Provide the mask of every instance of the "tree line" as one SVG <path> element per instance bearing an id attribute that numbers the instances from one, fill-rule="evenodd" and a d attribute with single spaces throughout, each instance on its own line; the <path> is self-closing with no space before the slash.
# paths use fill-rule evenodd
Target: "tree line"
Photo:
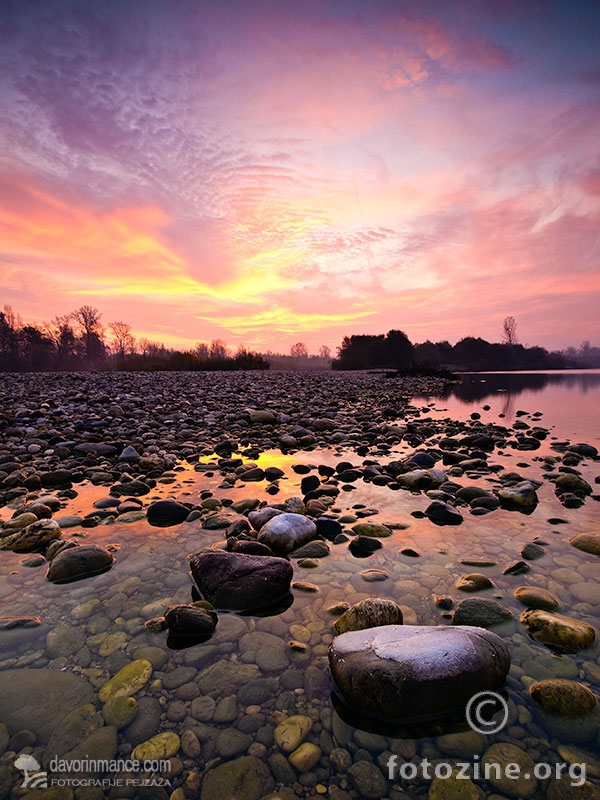
<path id="1" fill-rule="evenodd" d="M 516 341 L 516 325 L 513 318 L 506 318 L 504 325 L 504 341 L 500 343 L 491 343 L 479 337 L 467 336 L 452 345 L 447 341 L 433 342 L 429 340 L 414 345 L 402 331 L 392 330 L 384 334 L 345 336 L 331 367 L 340 370 L 379 368 L 406 370 L 492 371 L 529 370 L 546 370 L 600 366 L 600 359 L 592 357 L 596 350 L 600 356 L 600 348 L 592 348 L 585 342 L 579 352 L 574 349 L 550 352 L 541 346 L 526 347 Z M 588 355 L 587 359 L 579 357 L 580 351 Z"/>
<path id="2" fill-rule="evenodd" d="M 69 314 L 55 316 L 50 322 L 40 325 L 24 324 L 20 316 L 8 305 L 0 313 L 0 371 L 37 371 L 140 370 L 144 371 L 169 370 L 260 370 L 269 369 L 269 363 L 263 356 L 242 346 L 232 356 L 223 340 L 213 340 L 211 344 L 199 343 L 195 348 L 185 351 L 167 348 L 161 343 L 151 341 L 145 338 L 135 339 L 130 324 L 120 321 L 109 322 L 107 326 L 103 325 L 101 311 L 89 305 L 84 305 Z"/>
<path id="3" fill-rule="evenodd" d="M 93 306 L 84 305 L 68 314 L 55 316 L 50 322 L 39 325 L 24 323 L 18 314 L 7 304 L 0 313 L 0 371 L 169 370 L 198 370 L 333 369 L 340 370 L 369 369 L 477 371 L 538 370 L 600 367 L 600 349 L 585 341 L 580 347 L 551 352 L 541 347 L 524 346 L 518 342 L 515 319 L 507 316 L 503 323 L 503 342 L 491 343 L 479 337 L 466 336 L 454 345 L 446 341 L 413 344 L 403 331 L 393 329 L 386 334 L 345 336 L 334 359 L 327 345 L 321 345 L 318 354 L 310 354 L 305 342 L 296 342 L 287 354 L 268 352 L 262 354 L 240 346 L 233 355 L 224 341 L 217 339 L 208 344 L 200 343 L 190 350 L 173 349 L 145 338 L 135 339 L 130 324 L 117 320 L 103 325 L 101 312 Z"/>

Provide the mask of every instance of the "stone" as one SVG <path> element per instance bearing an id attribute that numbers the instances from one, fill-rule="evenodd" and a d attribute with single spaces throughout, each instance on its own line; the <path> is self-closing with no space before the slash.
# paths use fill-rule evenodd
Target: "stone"
<path id="1" fill-rule="evenodd" d="M 159 732 L 161 721 L 162 708 L 157 699 L 150 696 L 141 696 L 137 701 L 137 714 L 133 720 L 123 731 L 123 739 L 134 746 L 149 739 Z"/>
<path id="2" fill-rule="evenodd" d="M 557 652 L 566 653 L 573 653 L 591 647 L 596 639 L 596 631 L 591 625 L 557 613 L 538 609 L 531 609 L 521 613 L 521 622 L 525 624 L 535 639 L 549 646 Z"/>
<path id="3" fill-rule="evenodd" d="M 298 772 L 302 773 L 310 771 L 318 762 L 321 756 L 321 748 L 312 743 L 307 742 L 303 742 L 298 748 L 291 753 L 288 759 L 290 763 Z"/>
<path id="4" fill-rule="evenodd" d="M 51 754 L 51 757 L 62 756 L 76 747 L 88 736 L 104 724 L 103 718 L 96 710 L 93 704 L 89 703 L 77 707 L 63 717 L 53 731 L 46 749 L 46 754 Z"/>
<path id="5" fill-rule="evenodd" d="M 111 761 L 115 758 L 117 750 L 117 729 L 113 726 L 103 726 L 98 728 L 89 734 L 72 749 L 63 755 L 64 760 L 80 760 L 90 758 L 101 760 Z M 53 755 L 49 749 L 46 751 L 51 759 Z"/>
<path id="6" fill-rule="evenodd" d="M 370 522 L 359 522 L 352 526 L 352 530 L 356 535 L 377 538 L 386 538 L 392 535 L 391 529 L 384 525 Z"/>
<path id="7" fill-rule="evenodd" d="M 330 549 L 328 544 L 322 540 L 314 540 L 289 553 L 291 558 L 300 559 L 318 559 L 326 557 L 330 554 Z"/>
<path id="8" fill-rule="evenodd" d="M 381 582 L 386 580 L 390 578 L 390 574 L 386 571 L 374 568 L 361 571 L 360 574 L 361 578 L 366 582 Z"/>
<path id="9" fill-rule="evenodd" d="M 218 798 L 225 800 L 258 800 L 274 790 L 275 783 L 267 765 L 257 757 L 251 756 L 244 756 L 217 766 L 205 772 L 202 782 L 200 800 L 214 800 Z"/>
<path id="10" fill-rule="evenodd" d="M 357 536 L 349 542 L 349 549 L 353 556 L 357 558 L 363 558 L 368 557 L 374 553 L 377 550 L 382 548 L 382 544 L 379 539 L 362 536 Z"/>
<path id="11" fill-rule="evenodd" d="M 580 765 L 577 770 L 573 772 L 573 777 L 566 772 L 558 779 L 554 779 L 549 782 L 546 794 L 546 800 L 600 800 L 600 790 L 593 784 L 590 781 L 584 780 L 585 776 Z"/>
<path id="12" fill-rule="evenodd" d="M 334 638 L 329 649 L 329 663 L 332 677 L 341 696 L 349 706 L 369 716 L 384 720 L 397 721 L 433 718 L 465 706 L 469 699 L 479 691 L 497 689 L 504 681 L 510 665 L 510 653 L 504 641 L 491 632 L 481 628 L 465 626 L 405 626 L 391 625 L 343 634 Z"/>
<path id="13" fill-rule="evenodd" d="M 112 553 L 102 546 L 95 544 L 84 544 L 60 551 L 52 560 L 46 575 L 47 580 L 54 583 L 65 583 L 81 579 L 105 572 L 110 569 L 114 561 Z"/>
<path id="14" fill-rule="evenodd" d="M 11 735 L 26 728 L 31 730 L 35 733 L 38 743 L 45 745 L 58 722 L 78 706 L 94 702 L 95 692 L 87 680 L 72 673 L 58 670 L 28 668 L 0 670 L 0 696 L 2 700 L 0 707 L 0 722 L 6 724 Z"/>
<path id="15" fill-rule="evenodd" d="M 502 504 L 509 508 L 513 507 L 522 508 L 532 508 L 537 505 L 538 499 L 535 485 L 528 481 L 522 481 L 512 486 L 504 487 L 498 490 L 498 496 Z"/>
<path id="16" fill-rule="evenodd" d="M 600 533 L 590 532 L 578 534 L 570 539 L 569 541 L 572 546 L 584 552 L 600 556 Z"/>
<path id="17" fill-rule="evenodd" d="M 51 659 L 63 657 L 68 657 L 72 655 L 82 648 L 85 642 L 85 635 L 81 629 L 70 625 L 60 625 L 49 631 L 46 638 L 46 654 Z"/>
<path id="18" fill-rule="evenodd" d="M 251 512 L 248 515 L 248 520 L 253 529 L 259 532 L 265 524 L 271 519 L 284 513 L 281 509 L 278 509 L 271 506 L 266 506 L 262 508 Z"/>
<path id="19" fill-rule="evenodd" d="M 444 778 L 436 775 L 431 783 L 427 796 L 427 800 L 484 800 L 485 796 L 481 789 L 473 783 L 471 779 L 462 775 L 457 769 L 452 769 L 448 766 L 449 773 L 447 777 L 444 770 Z"/>
<path id="20" fill-rule="evenodd" d="M 534 775 L 535 764 L 529 755 L 522 749 L 515 745 L 502 742 L 490 746 L 483 755 L 481 765 L 483 774 L 488 770 L 488 781 L 498 792 L 511 798 L 518 798 L 525 800 L 536 796 L 538 782 Z M 506 771 L 507 765 L 517 765 L 507 772 Z"/>
<path id="21" fill-rule="evenodd" d="M 123 667 L 110 679 L 101 687 L 98 693 L 99 698 L 104 704 L 114 697 L 129 696 L 133 695 L 146 685 L 150 679 L 153 669 L 152 664 L 148 661 L 144 659 L 136 659 Z"/>
<path id="22" fill-rule="evenodd" d="M 486 628 L 490 628 L 503 623 L 512 618 L 512 613 L 505 607 L 496 601 L 488 598 L 468 598 L 458 603 L 454 615 L 454 624 Z"/>
<path id="23" fill-rule="evenodd" d="M 176 638 L 189 639 L 202 639 L 209 638 L 214 631 L 217 623 L 217 613 L 191 604 L 180 604 L 168 608 L 165 613 L 165 622 L 170 633 Z"/>
<path id="24" fill-rule="evenodd" d="M 21 553 L 36 551 L 39 552 L 44 552 L 49 543 L 60 538 L 62 532 L 56 520 L 40 519 L 15 532 L 0 539 L 0 550 L 8 550 Z"/>
<path id="25" fill-rule="evenodd" d="M 387 796 L 388 790 L 388 784 L 381 771 L 376 765 L 368 761 L 361 760 L 353 764 L 348 770 L 348 774 L 354 786 L 359 793 L 361 798 L 365 798 L 365 800 L 379 800 Z"/>
<path id="26" fill-rule="evenodd" d="M 294 570 L 288 560 L 279 557 L 251 555 L 214 550 L 206 550 L 196 554 L 189 560 L 193 577 L 202 595 L 217 608 L 237 610 L 249 610 L 273 605 L 288 594 Z"/>
<path id="27" fill-rule="evenodd" d="M 456 588 L 462 591 L 469 592 L 481 591 L 481 590 L 489 588 L 494 585 L 488 577 L 480 573 L 472 573 L 460 577 L 456 584 Z"/>
<path id="28" fill-rule="evenodd" d="M 151 504 L 148 508 L 147 513 L 147 520 L 149 524 L 156 526 L 164 527 L 182 523 L 190 513 L 190 509 L 184 505 L 176 501 L 169 499 L 164 499 Z"/>
<path id="29" fill-rule="evenodd" d="M 556 678 L 546 680 L 533 684 L 530 688 L 531 697 L 544 711 L 560 717 L 573 718 L 589 713 L 595 709 L 597 703 L 595 695 L 583 684 L 569 680 Z"/>
<path id="30" fill-rule="evenodd" d="M 368 598 L 357 603 L 344 612 L 340 618 L 334 623 L 334 629 L 338 634 L 386 625 L 401 625 L 403 621 L 403 615 L 400 606 L 392 600 L 380 598 Z"/>
<path id="31" fill-rule="evenodd" d="M 258 541 L 270 547 L 273 552 L 279 555 L 285 555 L 309 541 L 315 538 L 317 531 L 315 523 L 310 519 L 301 514 L 289 513 L 283 513 L 267 521 L 260 529 Z"/>
<path id="32" fill-rule="evenodd" d="M 520 556 L 523 558 L 530 561 L 532 560 L 536 560 L 542 557 L 546 554 L 546 550 L 542 546 L 535 542 L 526 543 L 521 549 Z"/>
<path id="33" fill-rule="evenodd" d="M 259 669 L 255 664 L 234 663 L 224 659 L 218 661 L 203 669 L 196 679 L 197 686 L 204 695 L 221 695 L 226 692 L 228 694 L 235 692 L 242 686 L 261 677 Z"/>
<path id="34" fill-rule="evenodd" d="M 180 747 L 180 738 L 174 731 L 166 731 L 160 733 L 135 747 L 131 755 L 132 759 L 141 761 L 159 759 L 167 759 L 176 755 Z"/>
<path id="35" fill-rule="evenodd" d="M 287 753 L 290 753 L 297 749 L 304 740 L 312 728 L 313 720 L 309 717 L 301 715 L 292 715 L 284 720 L 275 728 L 274 735 L 275 742 L 280 749 Z"/>
<path id="36" fill-rule="evenodd" d="M 221 757 L 227 759 L 246 753 L 253 741 L 251 736 L 236 729 L 229 727 L 219 732 L 215 740 L 216 752 Z"/>
<path id="37" fill-rule="evenodd" d="M 580 476 L 573 473 L 563 473 L 555 479 L 556 493 L 559 495 L 567 493 L 589 495 L 593 492 L 591 485 L 584 479 Z"/>
<path id="38" fill-rule="evenodd" d="M 463 518 L 459 511 L 448 503 L 438 500 L 434 500 L 425 511 L 425 516 L 437 525 L 458 525 L 463 522 Z"/>
<path id="39" fill-rule="evenodd" d="M 514 593 L 517 600 L 529 608 L 536 609 L 540 609 L 550 611 L 556 610 L 560 605 L 558 598 L 550 592 L 540 587 L 528 586 L 524 586 L 516 589 Z"/>
<path id="40" fill-rule="evenodd" d="M 138 711 L 137 702 L 134 697 L 120 696 L 111 698 L 104 706 L 102 710 L 102 715 L 107 725 L 112 725 L 119 729 L 126 727 L 133 721 Z"/>

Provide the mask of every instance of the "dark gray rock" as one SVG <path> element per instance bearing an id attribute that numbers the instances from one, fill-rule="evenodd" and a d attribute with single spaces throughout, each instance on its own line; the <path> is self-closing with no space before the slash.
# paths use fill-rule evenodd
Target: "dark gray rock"
<path id="1" fill-rule="evenodd" d="M 348 705 L 364 714 L 384 720 L 396 721 L 434 718 L 464 707 L 470 698 L 479 691 L 496 689 L 503 683 L 510 666 L 510 652 L 502 639 L 489 631 L 477 627 L 415 626 L 392 625 L 343 634 L 333 639 L 329 649 L 329 663 L 332 676 L 339 692 Z"/>
<path id="2" fill-rule="evenodd" d="M 459 625 L 489 628 L 503 623 L 512 618 L 512 613 L 506 608 L 496 601 L 491 599 L 490 598 L 469 598 L 458 603 L 454 616 L 454 624 Z"/>
<path id="3" fill-rule="evenodd" d="M 441 501 L 433 501 L 427 508 L 424 513 L 431 521 L 438 525 L 460 525 L 463 521 L 463 516 L 451 505 Z"/>
<path id="4" fill-rule="evenodd" d="M 39 744 L 46 744 L 52 732 L 58 723 L 75 708 L 81 705 L 94 702 L 96 694 L 88 681 L 72 673 L 46 669 L 28 669 L 0 670 L 0 722 L 6 724 L 11 735 L 25 728 L 34 731 Z"/>
<path id="5" fill-rule="evenodd" d="M 114 557 L 106 548 L 95 544 L 86 544 L 74 547 L 60 551 L 53 559 L 45 577 L 50 581 L 56 583 L 70 582 L 107 571 L 113 565 Z"/>
<path id="6" fill-rule="evenodd" d="M 174 500 L 167 499 L 154 502 L 148 507 L 147 518 L 149 524 L 157 526 L 167 526 L 179 524 L 185 520 L 190 513 L 190 509 L 184 505 Z"/>
<path id="7" fill-rule="evenodd" d="M 202 595 L 217 608 L 225 608 L 235 610 L 248 610 L 272 605 L 288 593 L 293 575 L 293 568 L 287 559 L 277 557 L 250 555 L 214 550 L 206 550 L 195 554 L 190 561 L 190 565 L 193 577 Z"/>

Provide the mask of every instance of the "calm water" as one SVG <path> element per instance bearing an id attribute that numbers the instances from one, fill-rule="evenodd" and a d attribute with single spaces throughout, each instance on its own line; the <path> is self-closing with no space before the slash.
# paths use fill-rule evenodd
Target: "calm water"
<path id="1" fill-rule="evenodd" d="M 316 722 L 309 739 L 323 749 L 322 761 L 292 786 L 297 797 L 310 796 L 317 786 L 353 787 L 348 776 L 331 765 L 328 755 L 334 746 L 375 761 L 390 750 L 412 757 L 449 758 L 452 748 L 443 737 L 449 723 L 391 730 L 353 717 L 335 702 L 328 679 L 327 649 L 334 633 L 328 607 L 343 600 L 352 603 L 370 596 L 389 597 L 402 604 L 407 624 L 450 624 L 433 600 L 437 595 L 450 595 L 456 602 L 464 597 L 454 588 L 458 577 L 474 570 L 460 561 L 491 560 L 496 566 L 481 569 L 495 585 L 482 595 L 497 599 L 513 612 L 513 619 L 495 630 L 511 645 L 512 666 L 506 688 L 511 714 L 508 728 L 480 743 L 480 753 L 494 742 L 514 742 L 535 759 L 554 761 L 564 759 L 565 747 L 579 747 L 590 764 L 597 764 L 598 716 L 581 724 L 541 718 L 527 692 L 531 682 L 554 676 L 578 680 L 599 694 L 600 688 L 600 655 L 598 645 L 574 655 L 557 655 L 530 638 L 518 619 L 523 609 L 512 593 L 520 585 L 534 585 L 553 591 L 561 601 L 561 612 L 599 627 L 600 593 L 598 558 L 575 550 L 567 541 L 578 532 L 598 530 L 600 505 L 590 497 L 580 509 L 565 509 L 555 497 L 552 484 L 545 477 L 542 458 L 556 456 L 560 441 L 587 442 L 600 448 L 600 371 L 562 374 L 469 374 L 443 398 L 413 398 L 412 420 L 468 419 L 474 411 L 485 421 L 512 424 L 517 415 L 528 424 L 546 426 L 551 432 L 538 451 L 494 453 L 492 460 L 527 477 L 543 480 L 536 511 L 529 516 L 501 509 L 481 518 L 467 514 L 459 528 L 438 527 L 411 515 L 430 504 L 427 496 L 358 482 L 341 492 L 333 509 L 348 516 L 361 505 L 380 512 L 370 520 L 401 526 L 370 559 L 354 559 L 342 544 L 312 570 L 294 566 L 294 578 L 312 583 L 316 592 L 294 591 L 294 605 L 275 618 L 221 614 L 215 635 L 208 643 L 177 651 L 167 649 L 164 634 L 148 634 L 143 623 L 173 603 L 192 599 L 187 555 L 222 539 L 222 531 L 205 531 L 192 522 L 165 529 L 152 528 L 144 521 L 103 525 L 85 531 L 86 541 L 118 545 L 116 565 L 107 573 L 67 586 L 48 585 L 41 570 L 22 567 L 22 554 L 0 554 L 0 597 L 3 615 L 36 614 L 42 618 L 42 627 L 1 633 L 0 668 L 48 667 L 81 673 L 97 687 L 145 646 L 161 647 L 167 659 L 154 676 L 160 678 L 178 666 L 192 667 L 191 681 L 218 701 L 239 691 L 234 665 L 257 664 L 257 675 L 275 679 L 270 697 L 258 703 L 263 731 L 256 734 L 252 753 L 266 761 L 273 751 L 268 734 L 281 712 L 310 715 Z M 300 476 L 291 470 L 292 464 L 335 464 L 344 459 L 360 465 L 363 459 L 343 447 L 283 456 L 280 452 L 262 453 L 257 464 L 285 469 L 281 492 L 273 499 L 265 492 L 266 482 L 222 489 L 215 459 L 207 459 L 200 472 L 187 463 L 143 501 L 170 496 L 197 504 L 204 489 L 220 499 L 255 497 L 275 503 L 300 494 Z M 230 726 L 250 731 L 248 709 L 238 702 L 232 722 L 197 721 L 190 712 L 179 722 L 168 710 L 179 701 L 174 692 L 155 682 L 143 691 L 158 698 L 164 713 L 159 727 L 181 733 L 187 726 L 201 733 L 202 749 L 197 769 L 216 755 L 216 734 Z M 504 569 L 519 558 L 520 547 L 538 537 L 547 543 L 547 555 L 533 563 L 529 575 L 502 575 Z M 107 495 L 107 487 L 82 485 L 60 514 L 89 513 L 93 501 Z M 47 635 L 53 628 L 75 643 L 60 652 L 49 651 Z M 232 673 L 229 685 L 211 684 L 206 677 L 208 667 L 218 663 L 224 674 Z M 458 482 L 493 488 L 498 478 L 489 475 L 462 477 Z M 586 459 L 579 471 L 592 484 L 600 472 L 599 463 Z M 360 574 L 371 567 L 387 571 L 389 579 L 368 584 Z M 409 797 L 427 797 L 427 783 L 402 784 Z M 415 449 L 403 443 L 379 460 L 403 458 Z M 287 645 L 292 638 L 306 643 L 305 653 L 293 652 Z M 486 796 L 498 791 L 485 780 L 479 784 Z M 418 559 L 399 554 L 406 546 L 419 552 Z M 457 731 L 466 730 L 464 722 L 453 720 Z M 549 524 L 553 518 L 565 519 L 565 525 Z M 121 742 L 121 752 L 128 752 L 128 741 Z"/>

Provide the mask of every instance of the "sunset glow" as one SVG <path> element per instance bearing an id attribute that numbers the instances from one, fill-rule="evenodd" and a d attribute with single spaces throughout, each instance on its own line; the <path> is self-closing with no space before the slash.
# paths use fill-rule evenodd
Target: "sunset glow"
<path id="1" fill-rule="evenodd" d="M 600 339 L 600 6 L 595 2 L 473 0 L 268 2 L 167 0 L 86 3 L 75 0 L 26 1 L 0 4 L 1 136 L 0 177 L 0 305 L 10 304 L 26 321 L 40 323 L 88 302 L 102 311 L 103 321 L 126 320 L 137 336 L 185 347 L 213 339 L 283 352 L 300 339 L 315 353 L 322 343 L 335 348 L 345 334 L 404 330 L 413 342 L 479 336 L 498 342 L 505 315 L 516 317 L 520 341 L 553 349 Z"/>

